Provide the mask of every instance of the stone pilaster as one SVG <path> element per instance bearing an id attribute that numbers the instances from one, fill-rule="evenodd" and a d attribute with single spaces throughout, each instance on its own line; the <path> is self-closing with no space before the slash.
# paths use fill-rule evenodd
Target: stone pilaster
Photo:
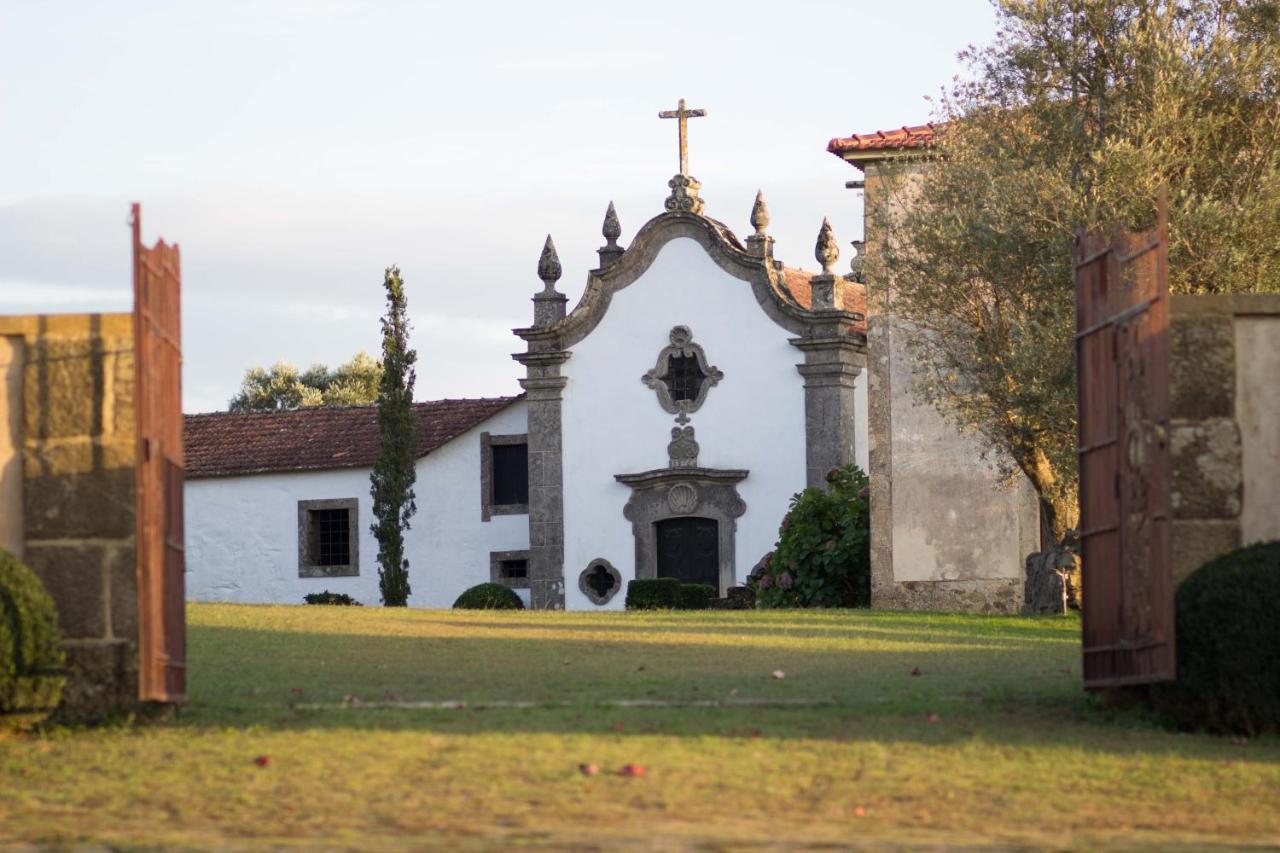
<path id="1" fill-rule="evenodd" d="M 827 471 L 854 462 L 856 445 L 854 387 L 856 378 L 866 365 L 865 346 L 859 338 L 841 333 L 834 327 L 816 330 L 815 334 L 790 341 L 805 354 L 805 362 L 796 367 L 804 378 L 806 438 L 806 486 L 819 488 L 825 487 Z"/>
<path id="2" fill-rule="evenodd" d="M 526 366 L 527 376 L 519 382 L 527 394 L 529 487 L 529 580 L 532 609 L 564 609 L 564 548 L 562 422 L 562 391 L 568 379 L 560 375 L 561 366 L 571 353 L 565 351 L 519 353 L 514 358 Z"/>

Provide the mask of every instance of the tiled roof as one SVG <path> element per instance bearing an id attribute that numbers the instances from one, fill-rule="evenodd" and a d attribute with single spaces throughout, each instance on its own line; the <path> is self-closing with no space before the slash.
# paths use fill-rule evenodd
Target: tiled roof
<path id="1" fill-rule="evenodd" d="M 196 478 L 274 472 L 371 466 L 378 453 L 379 435 L 376 406 L 318 407 L 279 412 L 223 413 L 184 415 L 184 436 L 187 478 Z M 422 457 L 502 410 L 521 397 L 450 399 L 413 404 L 420 423 L 417 456 Z"/>
<path id="2" fill-rule="evenodd" d="M 811 283 L 812 273 L 789 267 L 783 267 L 784 285 L 800 307 L 807 309 L 812 308 L 812 290 Z M 845 310 L 862 314 L 865 318 L 866 310 L 866 300 L 865 285 L 838 277 L 837 286 L 843 289 Z M 865 333 L 867 329 L 865 320 L 852 323 L 853 330 Z"/>
<path id="3" fill-rule="evenodd" d="M 896 129 L 860 134 L 831 139 L 826 149 L 837 156 L 856 152 L 879 152 L 928 148 L 934 144 L 938 132 L 942 126 L 929 123 L 923 125 L 913 126 L 904 126 Z"/>

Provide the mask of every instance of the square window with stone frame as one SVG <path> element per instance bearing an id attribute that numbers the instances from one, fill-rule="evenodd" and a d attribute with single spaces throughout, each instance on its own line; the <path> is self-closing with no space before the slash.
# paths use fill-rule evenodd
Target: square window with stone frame
<path id="1" fill-rule="evenodd" d="M 530 585 L 528 573 L 529 551 L 525 550 L 517 551 L 499 551 L 490 553 L 490 582 L 501 584 L 513 589 L 528 589 Z"/>
<path id="2" fill-rule="evenodd" d="M 528 442 L 526 434 L 512 435 L 493 435 L 487 432 L 481 434 L 481 473 L 482 521 L 488 521 L 492 515 L 527 514 L 529 498 L 528 455 Z"/>
<path id="3" fill-rule="evenodd" d="M 358 519 L 358 500 L 354 498 L 298 501 L 299 577 L 330 577 L 357 576 L 359 572 L 358 547 L 359 536 Z"/>

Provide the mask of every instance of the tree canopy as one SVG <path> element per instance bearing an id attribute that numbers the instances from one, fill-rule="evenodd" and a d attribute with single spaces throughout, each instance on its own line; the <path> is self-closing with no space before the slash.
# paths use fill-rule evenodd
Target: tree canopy
<path id="1" fill-rule="evenodd" d="M 239 390 L 229 403 L 229 410 L 235 412 L 287 410 L 313 406 L 367 405 L 376 402 L 383 369 L 381 364 L 362 351 L 332 371 L 322 364 L 315 364 L 302 373 L 292 364 L 279 362 L 266 369 L 257 367 L 247 370 Z"/>
<path id="2" fill-rule="evenodd" d="M 993 44 L 964 53 L 970 72 L 939 99 L 937 119 L 943 123 L 925 169 L 889 184 L 892 202 L 867 211 L 886 236 L 869 259 L 872 283 L 889 282 L 891 311 L 924 329 L 915 342 L 921 393 L 965 428 L 977 431 L 1002 448 L 1037 488 L 1055 536 L 1074 526 L 1077 516 L 1073 242 L 1076 231 L 1119 223 L 1134 230 L 1150 224 L 1161 187 L 1169 194 L 1170 284 L 1174 292 L 1201 293 L 1280 290 L 1280 11 L 1275 0 L 996 0 L 1000 25 Z"/>

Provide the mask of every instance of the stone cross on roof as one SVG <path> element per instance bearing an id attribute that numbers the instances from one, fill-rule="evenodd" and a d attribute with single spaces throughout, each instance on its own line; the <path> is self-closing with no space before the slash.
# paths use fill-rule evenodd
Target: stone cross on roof
<path id="1" fill-rule="evenodd" d="M 683 176 L 689 176 L 687 161 L 687 118 L 704 117 L 707 112 L 703 109 L 687 110 L 685 99 L 681 98 L 678 103 L 678 108 L 674 110 L 660 111 L 659 118 L 665 119 L 674 118 L 678 120 L 679 168 L 679 174 Z"/>

